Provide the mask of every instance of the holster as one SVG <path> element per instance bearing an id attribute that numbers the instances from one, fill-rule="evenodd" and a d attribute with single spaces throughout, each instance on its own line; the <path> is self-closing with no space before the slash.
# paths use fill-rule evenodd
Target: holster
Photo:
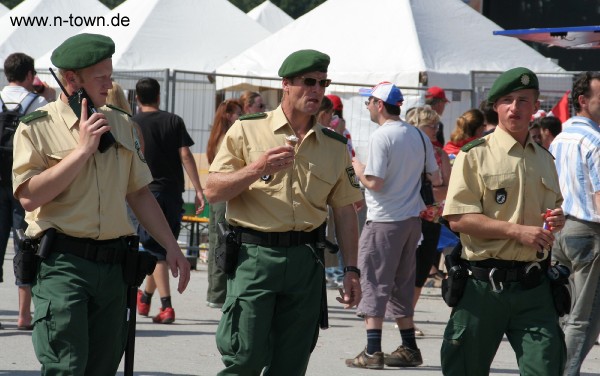
<path id="1" fill-rule="evenodd" d="M 324 251 L 328 246 L 327 244 L 328 242 L 326 238 L 326 222 L 319 227 L 318 232 L 318 239 L 316 244 L 318 261 L 323 267 L 323 272 L 322 293 L 320 307 L 319 323 L 319 327 L 323 330 L 329 328 L 328 313 L 327 293 L 325 273 L 324 255 Z"/>
<path id="2" fill-rule="evenodd" d="M 145 277 L 152 274 L 155 268 L 157 260 L 154 256 L 147 252 L 139 252 L 139 238 L 136 234 L 130 236 L 126 237 L 127 247 L 126 255 L 122 264 L 123 278 L 127 286 L 138 287 L 142 284 Z"/>
<path id="3" fill-rule="evenodd" d="M 21 228 L 16 230 L 17 240 L 17 244 L 18 250 L 16 250 L 13 260 L 13 267 L 16 280 L 24 284 L 30 284 L 34 282 L 36 277 L 38 264 L 38 257 L 36 257 L 38 246 L 37 240 L 26 236 Z"/>
<path id="4" fill-rule="evenodd" d="M 217 267 L 226 274 L 233 274 L 235 271 L 237 266 L 238 258 L 241 246 L 241 236 L 238 234 L 226 223 L 221 222 L 217 225 L 219 237 L 219 244 L 215 250 L 215 258 Z"/>
<path id="5" fill-rule="evenodd" d="M 442 281 L 442 295 L 443 299 L 449 307 L 455 307 L 459 302 L 463 295 L 468 278 L 468 268 L 461 258 L 462 245 L 460 241 L 450 254 L 445 256 L 445 264 L 448 271 L 448 277 Z"/>
<path id="6" fill-rule="evenodd" d="M 550 284 L 554 305 L 558 315 L 561 317 L 570 313 L 571 307 L 571 297 L 570 292 L 567 286 L 569 282 L 570 270 L 563 265 L 559 265 L 557 262 L 549 268 L 547 274 Z"/>

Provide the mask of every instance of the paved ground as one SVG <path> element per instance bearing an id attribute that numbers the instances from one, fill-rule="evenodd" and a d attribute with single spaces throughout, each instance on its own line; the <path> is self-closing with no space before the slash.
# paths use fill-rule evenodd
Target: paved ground
<path id="1" fill-rule="evenodd" d="M 138 316 L 138 328 L 136 348 L 136 375 L 182 376 L 187 375 L 215 375 L 221 367 L 220 356 L 215 346 L 214 335 L 221 311 L 205 307 L 206 286 L 206 265 L 199 264 L 200 270 L 194 271 L 187 291 L 182 295 L 172 296 L 177 318 L 173 325 L 156 325 L 148 318 Z M 344 310 L 334 304 L 335 290 L 329 294 L 331 328 L 322 332 L 308 369 L 308 375 L 342 375 L 347 376 L 373 374 L 378 372 L 347 368 L 344 364 L 344 359 L 353 357 L 364 347 L 366 339 L 362 321 L 354 315 L 353 311 Z M 0 332 L 0 375 L 23 376 L 39 375 L 39 365 L 33 353 L 30 332 L 16 331 L 17 301 L 17 292 L 12 274 L 13 247 L 9 247 L 4 264 L 5 283 L 0 284 L 0 321 L 4 328 Z M 384 373 L 425 376 L 432 375 L 441 375 L 439 351 L 443 332 L 450 311 L 440 298 L 438 289 L 424 289 L 424 295 L 418 305 L 415 320 L 426 336 L 417 340 L 424 357 L 424 366 L 412 369 L 385 368 Z M 518 375 L 515 358 L 508 344 L 504 339 L 493 364 L 491 375 Z M 600 346 L 595 346 L 584 364 L 582 375 L 600 375 Z M 399 335 L 392 322 L 387 322 L 384 328 L 383 351 L 390 351 L 398 345 Z M 150 314 L 156 314 L 158 301 L 156 297 Z"/>

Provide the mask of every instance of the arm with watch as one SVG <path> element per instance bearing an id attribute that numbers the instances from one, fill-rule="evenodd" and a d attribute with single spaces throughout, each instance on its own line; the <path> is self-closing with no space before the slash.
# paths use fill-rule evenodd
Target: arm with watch
<path id="1" fill-rule="evenodd" d="M 336 298 L 338 302 L 342 303 L 346 309 L 358 305 L 362 296 L 360 284 L 360 271 L 357 266 L 358 240 L 358 221 L 356 213 L 352 204 L 338 208 L 333 208 L 334 219 L 335 223 L 336 235 L 340 248 L 343 253 L 343 258 L 345 267 L 344 272 L 343 289 L 340 293 L 341 297 Z"/>

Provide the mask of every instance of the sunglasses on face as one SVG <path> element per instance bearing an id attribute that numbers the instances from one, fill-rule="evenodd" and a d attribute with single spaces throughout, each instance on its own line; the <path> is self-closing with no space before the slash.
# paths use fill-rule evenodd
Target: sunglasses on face
<path id="1" fill-rule="evenodd" d="M 313 87 L 314 86 L 318 83 L 320 87 L 324 87 L 323 88 L 327 87 L 331 84 L 331 80 L 329 79 L 323 79 L 319 80 L 314 78 L 304 77 L 301 76 L 300 78 L 305 86 L 309 87 Z"/>

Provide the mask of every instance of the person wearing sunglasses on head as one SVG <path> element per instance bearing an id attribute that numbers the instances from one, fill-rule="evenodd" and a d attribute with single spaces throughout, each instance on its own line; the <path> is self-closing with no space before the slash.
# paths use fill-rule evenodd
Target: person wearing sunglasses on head
<path id="1" fill-rule="evenodd" d="M 222 309 L 223 314 L 216 333 L 216 340 L 225 368 L 218 375 L 263 375 L 304 375 L 318 336 L 319 323 L 326 328 L 326 313 L 320 318 L 325 289 L 321 230 L 328 214 L 327 207 L 332 206 L 346 266 L 341 297 L 337 300 L 347 308 L 355 306 L 360 300 L 359 270 L 356 266 L 358 230 L 357 217 L 352 204 L 362 198 L 346 147 L 345 138 L 317 123 L 317 116 L 326 87 L 332 82 L 326 77 L 330 56 L 315 50 L 301 50 L 293 53 L 284 60 L 278 72 L 282 80 L 283 97 L 280 105 L 273 111 L 242 116 L 229 129 L 210 167 L 205 193 L 209 203 L 227 201 L 226 219 L 237 240 L 237 261 L 229 275 L 226 299 Z"/>

